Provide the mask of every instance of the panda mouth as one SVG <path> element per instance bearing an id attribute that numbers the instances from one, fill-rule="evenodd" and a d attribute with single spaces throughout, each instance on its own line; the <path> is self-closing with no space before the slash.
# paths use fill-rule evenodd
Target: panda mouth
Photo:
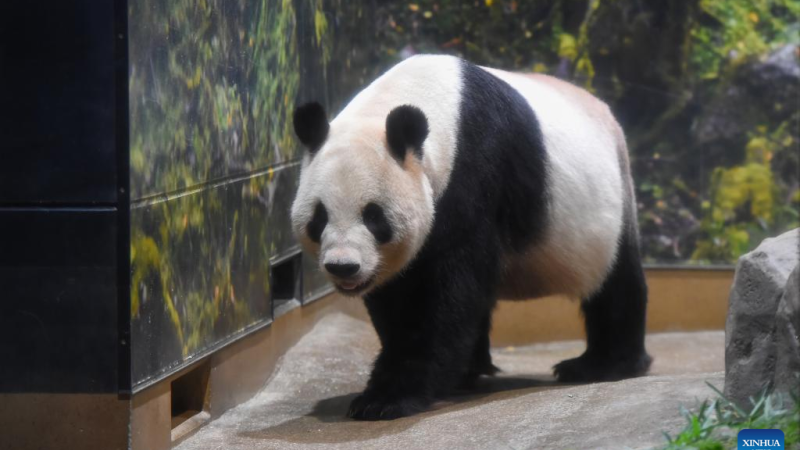
<path id="1" fill-rule="evenodd" d="M 336 288 L 341 292 L 348 295 L 354 295 L 359 293 L 363 291 L 373 283 L 375 278 L 374 276 L 360 283 L 353 281 L 339 281 L 335 283 Z"/>

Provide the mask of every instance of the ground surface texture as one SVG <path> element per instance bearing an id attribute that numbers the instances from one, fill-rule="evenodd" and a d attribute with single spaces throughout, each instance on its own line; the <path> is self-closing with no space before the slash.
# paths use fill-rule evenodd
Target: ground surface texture
<path id="1" fill-rule="evenodd" d="M 387 422 L 356 422 L 344 417 L 349 403 L 366 383 L 371 363 L 380 345 L 369 323 L 338 313 L 326 317 L 286 354 L 270 381 L 257 396 L 207 425 L 176 448 L 181 450 L 344 449 L 461 449 L 645 449 L 659 446 L 665 442 L 662 431 L 674 434 L 685 424 L 678 411 L 681 405 L 694 408 L 700 399 L 714 396 L 706 381 L 721 389 L 724 377 L 724 336 L 722 332 L 671 333 L 648 336 L 648 350 L 655 359 L 649 376 L 619 382 L 578 385 L 555 384 L 550 373 L 551 367 L 562 359 L 579 355 L 584 347 L 583 342 L 575 341 L 493 350 L 494 363 L 504 371 L 496 377 L 481 379 L 477 392 L 457 396 L 435 405 L 434 410 L 413 417 Z"/>

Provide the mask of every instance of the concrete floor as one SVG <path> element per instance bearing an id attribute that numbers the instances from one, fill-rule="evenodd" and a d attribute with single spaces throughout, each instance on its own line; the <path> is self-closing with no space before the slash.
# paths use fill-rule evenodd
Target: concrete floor
<path id="1" fill-rule="evenodd" d="M 349 403 L 367 382 L 371 362 L 379 347 L 371 324 L 336 313 L 325 318 L 286 354 L 272 378 L 256 397 L 209 424 L 178 446 L 179 450 L 238 449 L 426 449 L 642 449 L 655 447 L 665 443 L 662 431 L 674 433 L 682 428 L 684 420 L 679 413 L 680 404 L 692 408 L 698 401 L 713 394 L 706 381 L 722 389 L 724 374 L 724 332 L 673 333 L 648 336 L 647 347 L 655 360 L 649 376 L 619 382 L 584 385 L 566 385 L 554 383 L 550 368 L 562 359 L 580 355 L 584 343 L 577 341 L 494 349 L 494 363 L 504 371 L 498 377 L 482 379 L 478 392 L 453 398 L 435 405 L 434 411 L 389 422 L 356 422 L 343 417 Z"/>

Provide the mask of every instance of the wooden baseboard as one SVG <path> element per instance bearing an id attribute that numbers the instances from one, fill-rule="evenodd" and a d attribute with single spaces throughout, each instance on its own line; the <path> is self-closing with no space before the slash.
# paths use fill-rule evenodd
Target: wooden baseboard
<path id="1" fill-rule="evenodd" d="M 684 331 L 724 329 L 727 312 L 729 292 L 733 282 L 734 270 L 710 270 L 659 268 L 645 270 L 649 292 L 647 327 L 648 332 Z M 530 301 L 500 301 L 493 317 L 492 346 L 510 346 L 570 339 L 584 339 L 583 321 L 579 312 L 579 301 L 561 297 L 549 297 Z"/>
<path id="2" fill-rule="evenodd" d="M 130 413 L 130 399 L 112 394 L 45 394 L 29 393 L 9 394 L 0 394 L 0 450 L 33 450 L 70 448 L 79 449 L 126 450 L 128 446 L 128 428 Z"/>

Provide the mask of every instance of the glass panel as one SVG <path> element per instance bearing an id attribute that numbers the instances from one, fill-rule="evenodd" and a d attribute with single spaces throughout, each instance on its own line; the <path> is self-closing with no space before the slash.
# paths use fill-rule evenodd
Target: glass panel
<path id="1" fill-rule="evenodd" d="M 315 41 L 299 42 L 302 29 L 315 33 L 314 25 L 299 25 L 301 16 L 313 21 L 316 2 L 212 2 L 145 0 L 129 3 L 130 57 L 130 118 L 132 215 L 131 219 L 133 384 L 140 386 L 250 329 L 273 320 L 269 296 L 269 260 L 296 249 L 288 214 L 299 176 L 298 150 L 289 121 L 300 88 L 301 64 L 298 48 L 308 47 L 302 59 L 304 82 L 318 86 L 308 92 L 324 93 L 321 51 Z"/>
<path id="2" fill-rule="evenodd" d="M 294 159 L 297 147 L 293 143 L 289 117 L 298 91 L 300 78 L 294 3 L 289 1 L 217 2 L 143 0 L 130 2 L 129 23 L 130 41 L 131 179 L 132 198 L 138 198 L 187 188 L 205 181 L 251 171 Z"/>
<path id="3" fill-rule="evenodd" d="M 316 300 L 327 294 L 332 292 L 333 287 L 327 280 L 316 259 L 309 255 L 303 254 L 302 259 L 303 281 L 303 301 L 306 303 Z"/>
<path id="4" fill-rule="evenodd" d="M 199 186 L 196 191 L 135 204 L 131 214 L 133 386 L 153 379 L 191 358 L 207 351 L 254 326 L 271 322 L 272 316 L 269 293 L 269 262 L 271 256 L 287 252 L 295 245 L 286 223 L 299 169 L 296 164 L 283 169 L 261 173 L 213 186 Z"/>

